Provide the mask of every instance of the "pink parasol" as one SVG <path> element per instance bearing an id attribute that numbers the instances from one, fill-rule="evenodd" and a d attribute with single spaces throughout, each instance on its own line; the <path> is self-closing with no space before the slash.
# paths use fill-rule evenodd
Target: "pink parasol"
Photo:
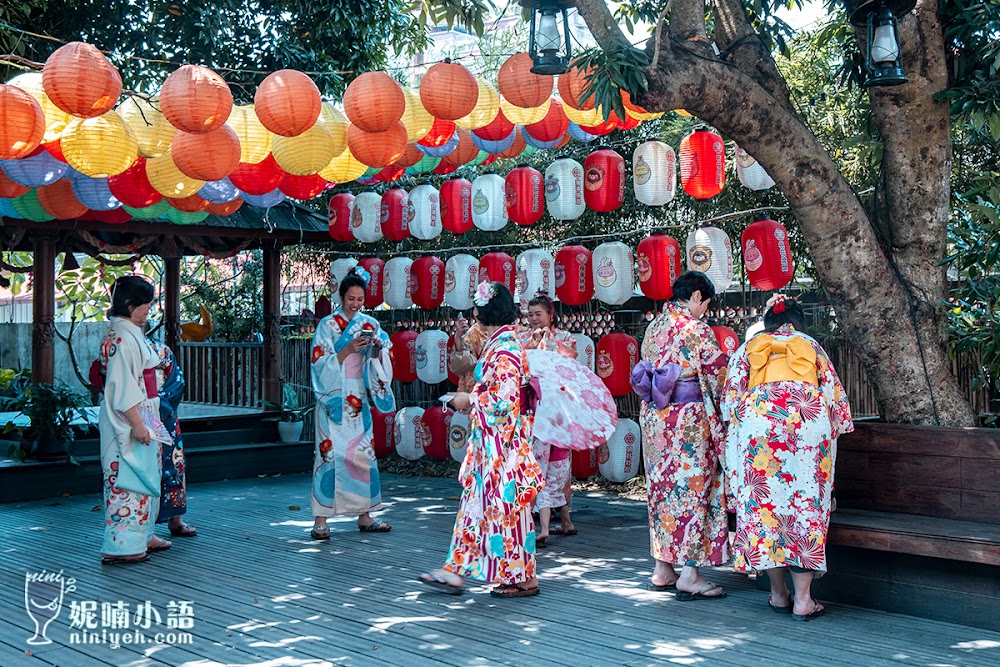
<path id="1" fill-rule="evenodd" d="M 606 443 L 613 434 L 618 420 L 617 408 L 609 391 L 601 379 L 577 360 L 549 350 L 527 350 L 530 374 L 540 382 L 541 397 L 535 412 L 533 436 L 544 443 L 568 449 L 583 451 L 596 448 Z"/>

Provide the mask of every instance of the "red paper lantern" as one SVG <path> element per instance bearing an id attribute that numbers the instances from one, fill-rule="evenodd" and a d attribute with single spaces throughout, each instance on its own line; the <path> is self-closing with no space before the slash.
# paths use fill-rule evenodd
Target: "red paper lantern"
<path id="1" fill-rule="evenodd" d="M 57 140 L 42 144 L 42 147 L 51 155 L 61 162 L 67 162 L 61 146 L 61 140 L 57 139 Z"/>
<path id="2" fill-rule="evenodd" d="M 535 108 L 542 104 L 551 96 L 555 77 L 548 75 L 532 74 L 533 60 L 528 52 L 521 52 L 510 57 L 502 64 L 498 73 L 498 89 L 500 93 L 507 101 L 516 106 L 524 108 Z"/>
<path id="3" fill-rule="evenodd" d="M 534 139 L 540 142 L 550 142 L 555 141 L 563 137 L 569 129 L 569 119 L 563 110 L 562 105 L 558 100 L 552 99 L 545 117 L 540 121 L 525 126 L 524 130 Z"/>
<path id="4" fill-rule="evenodd" d="M 454 178 L 443 183 L 440 189 L 440 207 L 442 227 L 453 234 L 461 235 L 473 228 L 471 205 L 472 187 L 471 182 L 464 178 Z"/>
<path id="5" fill-rule="evenodd" d="M 347 135 L 348 147 L 352 155 L 360 162 L 370 167 L 383 168 L 401 157 L 406 148 L 407 142 L 407 133 L 403 124 L 397 121 L 386 130 L 378 132 L 367 132 L 354 125 L 349 126 Z"/>
<path id="6" fill-rule="evenodd" d="M 740 339 L 737 333 L 732 329 L 726 326 L 717 325 L 711 327 L 718 341 L 723 352 L 727 357 L 732 355 L 741 345 Z"/>
<path id="7" fill-rule="evenodd" d="M 254 110 L 260 122 L 270 131 L 280 136 L 291 137 L 298 136 L 313 126 L 319 117 L 322 109 L 322 100 L 317 86 L 308 75 L 296 70 L 286 69 L 272 72 L 259 85 L 254 96 Z"/>
<path id="8" fill-rule="evenodd" d="M 482 140 L 495 142 L 505 140 L 513 132 L 515 127 L 513 123 L 505 117 L 502 111 L 498 111 L 497 116 L 490 123 L 483 127 L 471 131 Z"/>
<path id="9" fill-rule="evenodd" d="M 411 269 L 411 281 L 414 286 L 411 296 L 413 303 L 420 308 L 427 310 L 432 310 L 440 307 L 444 297 L 445 287 L 445 263 L 439 258 L 434 256 L 426 255 L 414 260 Z"/>
<path id="10" fill-rule="evenodd" d="M 597 474 L 599 470 L 599 466 L 598 449 L 590 449 L 586 451 L 573 451 L 571 457 L 571 471 L 575 479 L 582 480 L 586 480 Z"/>
<path id="11" fill-rule="evenodd" d="M 416 143 L 425 147 L 432 148 L 437 148 L 445 145 L 451 140 L 455 133 L 457 127 L 454 121 L 436 118 L 429 132 Z"/>
<path id="12" fill-rule="evenodd" d="M 475 109 L 479 93 L 479 86 L 474 76 L 464 65 L 447 60 L 431 65 L 422 77 L 419 88 L 421 102 L 428 113 L 437 118 L 453 121 L 468 115 Z"/>
<path id="13" fill-rule="evenodd" d="M 620 207 L 624 201 L 625 185 L 625 166 L 624 159 L 616 151 L 605 148 L 591 153 L 586 159 L 584 165 L 584 199 L 587 206 L 592 209 L 599 212 L 610 212 Z"/>
<path id="14" fill-rule="evenodd" d="M 298 176 L 286 173 L 283 177 L 278 187 L 287 197 L 298 200 L 309 200 L 314 198 L 323 192 L 330 183 L 318 174 L 303 176 Z"/>
<path id="15" fill-rule="evenodd" d="M 595 125 L 581 125 L 580 129 L 588 134 L 599 136 L 604 136 L 617 129 L 616 121 L 610 119 Z"/>
<path id="16" fill-rule="evenodd" d="M 407 211 L 408 196 L 405 190 L 398 188 L 391 188 L 384 193 L 381 199 L 381 227 L 383 236 L 387 239 L 393 241 L 402 241 L 410 237 L 409 222 Z"/>
<path id="17" fill-rule="evenodd" d="M 511 256 L 503 252 L 492 252 L 481 257 L 479 265 L 479 281 L 499 282 L 505 284 L 513 295 L 515 293 L 516 267 L 515 263 Z"/>
<path id="18" fill-rule="evenodd" d="M 426 455 L 435 460 L 450 460 L 449 437 L 450 426 L 454 411 L 438 405 L 425 409 L 421 419 L 430 435 L 429 441 L 424 442 L 424 451 Z"/>
<path id="19" fill-rule="evenodd" d="M 383 168 L 374 178 L 381 182 L 395 182 L 405 175 L 406 167 L 399 165 L 397 161 Z"/>
<path id="20" fill-rule="evenodd" d="M 122 207 L 110 210 L 89 210 L 77 218 L 80 220 L 87 220 L 103 222 L 109 224 L 124 224 L 132 219 L 132 215 Z"/>
<path id="21" fill-rule="evenodd" d="M 5 198 L 12 199 L 18 197 L 27 193 L 32 188 L 21 185 L 12 180 L 3 172 L 2 168 L 0 168 L 0 198 Z"/>
<path id="22" fill-rule="evenodd" d="M 146 172 L 146 157 L 139 157 L 131 167 L 124 172 L 108 178 L 108 184 L 111 194 L 123 204 L 135 208 L 143 208 L 154 205 L 163 199 L 163 195 L 151 185 Z"/>
<path id="23" fill-rule="evenodd" d="M 390 357 L 393 370 L 393 378 L 402 383 L 411 383 L 417 379 L 415 350 L 417 333 L 411 330 L 403 330 L 396 332 L 389 337 L 392 345 L 390 349 Z"/>
<path id="24" fill-rule="evenodd" d="M 679 160 L 682 186 L 689 195 L 697 199 L 709 199 L 717 195 L 722 191 L 725 181 L 725 146 L 722 137 L 708 129 L 697 129 L 681 141 L 679 149 Z"/>
<path id="25" fill-rule="evenodd" d="M 379 459 L 384 459 L 395 451 L 395 412 L 383 413 L 372 406 L 371 413 L 373 425 L 373 447 L 375 455 Z"/>
<path id="26" fill-rule="evenodd" d="M 85 213 L 89 208 L 77 199 L 72 188 L 72 181 L 66 177 L 51 184 L 37 189 L 38 202 L 47 213 L 57 219 L 67 220 L 77 218 Z"/>
<path id="27" fill-rule="evenodd" d="M 741 239 L 743 260 L 751 286 L 759 290 L 770 291 L 781 289 L 789 283 L 794 276 L 794 263 L 787 231 L 781 223 L 764 217 L 751 223 L 743 233 Z"/>
<path id="28" fill-rule="evenodd" d="M 531 225 L 540 220 L 544 212 L 544 180 L 541 173 L 528 165 L 520 165 L 508 173 L 505 182 L 505 195 L 508 218 L 517 224 L 523 226 Z"/>
<path id="29" fill-rule="evenodd" d="M 190 213 L 194 213 L 206 210 L 210 203 L 197 194 L 193 194 L 183 198 L 166 198 L 166 201 L 174 208 L 179 211 Z"/>
<path id="30" fill-rule="evenodd" d="M 231 215 L 241 208 L 244 202 L 242 198 L 238 197 L 230 202 L 218 203 L 209 203 L 205 209 L 205 210 L 214 215 L 224 217 Z"/>
<path id="31" fill-rule="evenodd" d="M 446 175 L 450 174 L 454 172 L 458 169 L 457 165 L 442 160 L 438 165 L 438 166 L 433 169 L 431 173 L 438 175 Z"/>
<path id="32" fill-rule="evenodd" d="M 277 164 L 272 155 L 268 154 L 260 163 L 240 163 L 229 176 L 230 181 L 241 191 L 252 196 L 261 196 L 279 187 L 285 174 L 284 170 Z"/>
<path id="33" fill-rule="evenodd" d="M 639 242 L 637 249 L 637 271 L 640 289 L 644 295 L 655 301 L 667 300 L 673 297 L 672 283 L 683 271 L 683 258 L 678 241 L 662 233 L 654 233 Z"/>
<path id="34" fill-rule="evenodd" d="M 332 312 L 332 304 L 329 297 L 325 296 L 321 296 L 316 301 L 314 305 L 314 315 L 319 319 L 329 316 Z"/>
<path id="35" fill-rule="evenodd" d="M 371 257 L 360 260 L 358 264 L 368 272 L 370 279 L 366 287 L 365 308 L 375 308 L 381 305 L 384 301 L 383 288 L 383 281 L 385 261 L 376 257 Z"/>
<path id="36" fill-rule="evenodd" d="M 46 124 L 44 114 L 39 104 L 31 95 L 12 85 L 0 84 L 0 159 L 10 160 L 25 157 L 39 147 L 44 136 Z"/>
<path id="37" fill-rule="evenodd" d="M 612 395 L 616 397 L 628 395 L 631 391 L 630 375 L 633 368 L 639 359 L 639 345 L 635 338 L 625 333 L 615 332 L 603 336 L 598 340 L 596 355 L 596 363 L 597 375 L 602 378 Z"/>
<path id="38" fill-rule="evenodd" d="M 331 237 L 335 240 L 343 242 L 348 242 L 355 239 L 351 228 L 350 221 L 354 197 L 349 191 L 333 195 L 330 199 L 328 206 L 328 230 Z"/>
<path id="39" fill-rule="evenodd" d="M 362 73 L 348 85 L 343 97 L 344 111 L 350 121 L 360 130 L 372 133 L 384 132 L 399 122 L 403 115 L 406 105 L 406 99 L 401 85 L 385 72 L 375 71 Z"/>
<path id="40" fill-rule="evenodd" d="M 555 289 L 558 299 L 563 303 L 570 306 L 582 305 L 592 300 L 594 293 L 592 258 L 591 250 L 579 245 L 569 245 L 560 249 L 555 255 Z"/>
<path id="41" fill-rule="evenodd" d="M 612 111 L 609 118 L 609 122 L 614 122 L 615 129 L 625 131 L 629 131 L 635 129 L 641 123 L 641 119 L 628 115 L 626 112 L 625 121 L 618 117 L 616 113 Z"/>

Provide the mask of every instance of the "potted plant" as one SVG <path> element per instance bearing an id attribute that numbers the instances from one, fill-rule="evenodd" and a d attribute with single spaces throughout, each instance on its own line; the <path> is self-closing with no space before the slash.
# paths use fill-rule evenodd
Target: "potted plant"
<path id="1" fill-rule="evenodd" d="M 265 418 L 270 421 L 277 421 L 280 441 L 284 443 L 296 443 L 301 441 L 305 417 L 313 410 L 315 406 L 302 406 L 293 387 L 285 383 L 282 387 L 282 403 L 275 403 L 266 401 L 262 402 L 265 410 L 277 412 L 277 415 Z"/>
<path id="2" fill-rule="evenodd" d="M 29 457 L 45 461 L 71 459 L 68 446 L 75 438 L 76 430 L 85 430 L 89 423 L 83 408 L 92 406 L 89 397 L 82 393 L 72 390 L 66 384 L 29 383 L 22 384 L 22 390 L 15 395 L 0 397 L 0 408 L 7 410 L 17 410 L 19 414 L 5 425 L 4 433 L 16 431 L 21 435 L 21 444 L 11 446 L 9 453 L 23 460 Z M 17 423 L 20 416 L 27 418 L 27 423 Z"/>

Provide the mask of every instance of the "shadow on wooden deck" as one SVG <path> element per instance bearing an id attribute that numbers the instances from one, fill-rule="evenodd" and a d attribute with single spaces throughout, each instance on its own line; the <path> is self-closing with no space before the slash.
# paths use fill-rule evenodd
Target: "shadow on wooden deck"
<path id="1" fill-rule="evenodd" d="M 329 665 L 573 665 L 933 665 L 1000 665 L 1000 633 L 830 603 L 826 616 L 804 625 L 768 611 L 766 598 L 749 579 L 723 567 L 707 574 L 730 591 L 727 600 L 680 603 L 669 593 L 650 593 L 644 587 L 652 567 L 644 504 L 606 496 L 577 494 L 574 503 L 579 536 L 550 539 L 550 547 L 538 552 L 542 596 L 519 600 L 495 600 L 478 584 L 462 597 L 445 596 L 419 585 L 416 575 L 442 563 L 452 527 L 459 488 L 455 480 L 384 476 L 383 489 L 391 534 L 359 534 L 351 517 L 335 520 L 331 542 L 309 542 L 308 478 L 301 474 L 193 485 L 190 489 L 190 520 L 201 533 L 195 539 L 175 539 L 173 548 L 138 566 L 101 567 L 99 559 L 103 514 L 98 494 L 0 505 L 0 665 L 145 666 L 319 667 Z M 48 646 L 28 646 L 34 625 L 25 611 L 25 575 L 42 569 L 76 579 L 76 590 L 65 593 L 60 614 L 47 629 Z M 94 603 L 97 640 L 115 616 L 102 617 L 102 604 L 123 601 L 131 638 L 137 608 L 148 602 L 161 619 L 144 632 L 146 644 L 72 643 L 80 610 Z M 179 601 L 191 603 L 190 628 L 167 627 L 186 616 L 173 614 Z"/>

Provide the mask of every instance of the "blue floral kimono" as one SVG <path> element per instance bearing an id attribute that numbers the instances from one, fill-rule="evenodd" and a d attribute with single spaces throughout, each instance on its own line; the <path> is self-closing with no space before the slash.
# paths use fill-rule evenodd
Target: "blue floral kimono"
<path id="1" fill-rule="evenodd" d="M 179 406 L 182 400 L 185 384 L 184 375 L 176 361 L 175 355 L 167 345 L 151 340 L 151 346 L 161 361 L 156 368 L 157 374 L 158 394 L 160 398 L 159 409 L 160 418 L 172 439 L 172 443 L 163 445 L 161 456 L 162 464 L 160 506 L 157 522 L 161 523 L 186 513 L 186 464 L 183 449 L 183 444 L 178 415 Z"/>

